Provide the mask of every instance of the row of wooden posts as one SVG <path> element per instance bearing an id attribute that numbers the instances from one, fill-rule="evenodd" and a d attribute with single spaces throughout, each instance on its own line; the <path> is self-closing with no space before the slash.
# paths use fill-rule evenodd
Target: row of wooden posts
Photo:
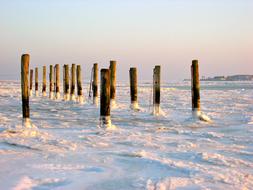
<path id="1" fill-rule="evenodd" d="M 110 108 L 112 103 L 115 103 L 116 91 L 116 61 L 110 61 L 110 65 L 109 69 L 105 68 L 101 69 L 100 96 L 100 117 L 103 124 L 108 124 L 110 121 Z M 64 100 L 76 100 L 75 95 L 75 82 L 77 85 L 77 92 L 78 96 L 77 99 L 79 102 L 83 102 L 82 84 L 81 67 L 80 65 L 71 64 L 71 81 L 69 74 L 69 65 L 63 65 L 63 86 Z M 29 69 L 29 61 L 30 57 L 27 53 L 21 56 L 21 78 L 23 119 L 28 121 L 30 117 L 29 100 L 29 95 L 32 96 L 33 76 L 33 69 L 30 70 L 30 88 L 28 83 Z M 192 108 L 193 112 L 200 112 L 200 91 L 198 65 L 198 60 L 193 60 L 191 65 L 192 87 Z M 52 99 L 60 99 L 60 67 L 58 63 L 54 67 L 50 64 L 49 81 L 49 97 Z M 155 114 L 159 114 L 160 108 L 160 79 L 161 67 L 158 65 L 153 68 L 153 111 Z M 129 69 L 130 85 L 130 92 L 131 108 L 138 111 L 137 86 L 138 88 L 137 79 L 137 68 L 133 67 Z M 93 101 L 94 105 L 98 103 L 98 64 L 94 63 L 92 71 L 92 81 Z M 43 66 L 42 95 L 46 97 L 46 66 Z M 38 96 L 38 68 L 35 68 L 35 95 Z"/>
<path id="2" fill-rule="evenodd" d="M 64 65 L 63 70 L 63 90 L 64 94 L 69 94 L 74 95 L 75 89 L 75 75 L 76 69 L 77 71 L 76 75 L 77 81 L 77 91 L 79 96 L 82 96 L 81 72 L 81 66 L 77 64 L 77 69 L 75 63 L 74 65 L 73 63 L 71 68 L 72 72 L 71 86 L 70 87 L 69 80 L 69 65 Z M 56 66 L 50 65 L 49 81 L 49 96 L 52 100 L 54 98 L 58 99 L 61 97 L 59 96 L 60 90 L 60 69 L 59 64 L 54 65 Z M 46 96 L 46 66 L 43 66 L 43 73 L 42 88 L 42 92 L 43 96 Z M 35 71 L 35 94 L 37 97 L 39 93 L 38 90 L 38 69 L 36 66 Z M 29 88 L 30 92 L 30 96 L 32 95 L 33 81 L 33 69 L 30 69 L 30 86 Z"/>

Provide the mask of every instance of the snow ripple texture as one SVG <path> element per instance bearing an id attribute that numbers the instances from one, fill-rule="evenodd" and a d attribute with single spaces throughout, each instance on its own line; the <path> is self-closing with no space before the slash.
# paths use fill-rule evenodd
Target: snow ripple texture
<path id="1" fill-rule="evenodd" d="M 151 82 L 140 82 L 138 98 L 139 110 L 130 110 L 130 99 L 128 82 L 118 83 L 116 104 L 111 111 L 111 120 L 114 130 L 108 130 L 100 126 L 99 115 L 99 106 L 93 105 L 91 100 L 87 99 L 87 93 L 84 94 L 86 101 L 83 105 L 73 101 L 55 100 L 49 99 L 49 94 L 45 97 L 33 95 L 30 99 L 30 105 L 32 128 L 24 128 L 22 124 L 20 85 L 19 81 L 0 81 L 0 101 L 1 105 L 0 114 L 0 189 L 12 189 L 16 190 L 37 189 L 94 189 L 98 190 L 115 189 L 145 189 L 149 190 L 182 189 L 253 189 L 253 82 L 201 82 L 201 98 L 202 112 L 212 119 L 212 123 L 208 123 L 192 118 L 190 82 L 172 82 L 163 84 L 161 92 L 161 105 L 162 115 L 152 115 L 152 108 L 150 104 Z M 84 83 L 84 92 L 87 92 L 89 84 Z"/>

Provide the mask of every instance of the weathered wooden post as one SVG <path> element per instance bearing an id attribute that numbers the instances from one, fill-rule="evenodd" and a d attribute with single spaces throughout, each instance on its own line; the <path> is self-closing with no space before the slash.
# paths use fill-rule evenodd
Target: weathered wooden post
<path id="1" fill-rule="evenodd" d="M 191 71 L 191 83 L 192 101 L 192 108 L 193 116 L 199 119 L 200 120 L 207 122 L 212 122 L 212 120 L 206 115 L 201 112 L 200 101 L 200 90 L 199 73 L 198 60 L 192 60 Z"/>
<path id="2" fill-rule="evenodd" d="M 53 74 L 54 72 L 53 76 L 54 78 L 53 81 L 54 81 L 53 86 L 54 98 L 55 100 L 56 94 L 56 65 L 54 65 L 53 68 Z"/>
<path id="3" fill-rule="evenodd" d="M 192 89 L 191 87 L 192 95 L 192 110 L 195 114 L 199 114 L 197 113 L 200 112 L 200 88 L 199 77 L 198 60 L 194 60 L 192 61 L 191 70 L 191 83 Z"/>
<path id="4" fill-rule="evenodd" d="M 34 70 L 30 69 L 30 92 L 29 93 L 31 97 L 33 93 L 32 93 L 33 79 L 33 71 Z"/>
<path id="5" fill-rule="evenodd" d="M 110 113 L 110 73 L 109 69 L 101 69 L 101 76 L 100 93 L 100 117 L 101 125 L 111 126 Z"/>
<path id="6" fill-rule="evenodd" d="M 112 107 L 115 106 L 116 102 L 115 103 L 116 91 L 116 61 L 112 60 L 110 62 L 110 95 Z"/>
<path id="7" fill-rule="evenodd" d="M 137 97 L 137 70 L 134 66 L 134 68 L 130 68 L 129 72 L 130 82 L 130 91 L 131 103 L 130 108 L 134 110 L 138 110 L 139 109 Z"/>
<path id="8" fill-rule="evenodd" d="M 153 71 L 153 114 L 157 115 L 158 114 L 160 113 L 160 73 L 161 67 L 158 65 L 156 65 Z"/>
<path id="9" fill-rule="evenodd" d="M 66 65 L 64 63 L 63 68 L 62 72 L 63 70 L 63 75 L 62 79 L 63 79 L 62 83 L 63 91 L 63 98 L 65 101 L 65 69 Z"/>
<path id="10" fill-rule="evenodd" d="M 35 71 L 35 95 L 37 98 L 39 94 L 38 89 L 38 69 L 36 66 Z"/>
<path id="11" fill-rule="evenodd" d="M 81 66 L 79 65 L 77 65 L 77 70 L 76 74 L 77 82 L 77 92 L 78 96 L 77 99 L 79 103 L 83 104 L 84 102 L 82 88 L 82 81 Z"/>
<path id="12" fill-rule="evenodd" d="M 74 64 L 72 64 L 71 71 L 71 99 L 72 101 L 76 101 L 75 94 L 75 86 L 76 78 L 75 80 L 76 74 L 76 65 Z"/>
<path id="13" fill-rule="evenodd" d="M 46 94 L 46 66 L 43 66 L 43 81 L 42 90 L 42 94 L 45 98 Z"/>
<path id="14" fill-rule="evenodd" d="M 69 101 L 70 97 L 70 93 L 69 80 L 69 65 L 65 65 L 65 72 L 64 77 L 65 75 L 64 87 L 65 85 L 64 99 L 67 101 Z"/>
<path id="15" fill-rule="evenodd" d="M 60 68 L 59 64 L 56 64 L 56 99 L 60 99 Z"/>
<path id="16" fill-rule="evenodd" d="M 49 98 L 52 99 L 54 98 L 54 76 L 53 65 L 50 65 L 50 71 L 49 75 L 50 85 L 50 89 Z"/>
<path id="17" fill-rule="evenodd" d="M 28 80 L 29 70 L 29 62 L 30 56 L 27 54 L 23 54 L 21 58 L 21 82 L 22 100 L 22 105 L 23 121 L 25 125 L 29 122 L 30 115 L 29 104 L 29 84 Z"/>
<path id="18" fill-rule="evenodd" d="M 93 99 L 93 105 L 94 103 L 97 107 L 98 103 L 98 65 L 96 62 L 93 66 L 93 79 L 92 83 Z"/>

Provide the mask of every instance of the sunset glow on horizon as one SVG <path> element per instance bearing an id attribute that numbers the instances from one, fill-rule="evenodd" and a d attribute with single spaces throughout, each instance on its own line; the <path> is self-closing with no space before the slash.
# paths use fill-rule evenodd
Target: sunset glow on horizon
<path id="1" fill-rule="evenodd" d="M 68 64 L 75 63 L 83 65 L 84 78 L 89 78 L 90 71 L 93 63 L 99 63 L 99 68 L 108 66 L 111 59 L 118 61 L 118 75 L 120 80 L 127 80 L 129 67 L 135 65 L 138 69 L 140 79 L 147 80 L 152 78 L 152 69 L 154 65 L 161 64 L 163 80 L 179 80 L 190 77 L 190 65 L 192 59 L 199 59 L 201 76 L 227 75 L 238 74 L 253 74 L 253 40 L 252 36 L 253 32 L 253 1 L 247 0 L 160 0 L 156 1 L 146 0 L 129 0 L 125 1 L 109 0 L 105 1 L 91 0 L 84 1 L 78 0 L 73 1 L 65 0 L 41 0 L 37 1 L 29 0 L 1 0 L 0 5 L 0 42 L 0 64 L 2 68 L 0 72 L 0 79 L 18 79 L 20 71 L 20 56 L 24 53 L 31 54 L 31 67 L 53 64 Z"/>

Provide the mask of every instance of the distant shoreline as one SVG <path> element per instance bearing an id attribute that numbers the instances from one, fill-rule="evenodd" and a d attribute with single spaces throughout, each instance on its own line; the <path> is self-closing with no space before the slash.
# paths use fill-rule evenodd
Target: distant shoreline
<path id="1" fill-rule="evenodd" d="M 229 76 L 217 76 L 205 78 L 204 76 L 199 80 L 202 81 L 253 81 L 253 75 L 233 75 Z M 184 81 L 188 81 L 191 79 L 184 79 Z"/>

